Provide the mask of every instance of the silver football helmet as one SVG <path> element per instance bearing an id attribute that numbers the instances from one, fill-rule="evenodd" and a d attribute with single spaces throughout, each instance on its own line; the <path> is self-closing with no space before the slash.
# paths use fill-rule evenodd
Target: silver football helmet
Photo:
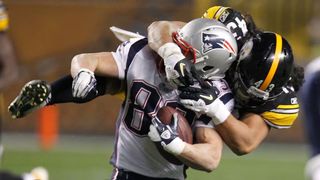
<path id="1" fill-rule="evenodd" d="M 193 56 L 195 68 L 201 77 L 207 79 L 214 79 L 223 78 L 225 75 L 225 73 L 229 68 L 232 63 L 236 59 L 238 50 L 237 44 L 235 39 L 229 29 L 224 25 L 216 20 L 203 18 L 199 18 L 189 22 L 182 28 L 173 34 L 173 39 L 180 47 L 185 54 L 187 56 L 190 51 L 192 56 Z"/>

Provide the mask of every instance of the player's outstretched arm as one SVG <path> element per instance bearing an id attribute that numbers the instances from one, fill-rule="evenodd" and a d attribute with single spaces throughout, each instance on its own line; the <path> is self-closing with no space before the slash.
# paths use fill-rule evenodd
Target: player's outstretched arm
<path id="1" fill-rule="evenodd" d="M 119 91 L 121 87 L 121 80 L 114 77 L 110 77 L 114 71 L 110 71 L 107 69 L 103 69 L 103 65 L 98 64 L 103 60 L 98 58 L 106 58 L 106 63 L 111 61 L 109 69 L 110 68 L 115 66 L 112 66 L 113 58 L 108 60 L 109 56 L 102 56 L 106 53 L 96 53 L 89 55 L 82 55 L 96 63 L 94 68 L 98 70 L 96 72 L 105 71 L 104 73 L 110 75 L 109 77 L 103 76 L 93 76 L 94 80 L 96 83 L 94 87 L 95 88 L 87 89 L 86 94 L 84 93 L 80 94 L 83 96 L 73 96 L 74 85 L 72 76 L 68 75 L 61 78 L 54 82 L 50 85 L 44 81 L 40 80 L 33 80 L 29 82 L 24 86 L 19 94 L 9 105 L 8 109 L 11 114 L 12 118 L 21 118 L 32 112 L 45 106 L 60 103 L 74 102 L 75 103 L 84 103 L 92 100 L 99 96 L 106 94 L 113 94 Z M 79 67 L 82 66 L 86 67 L 85 64 L 77 64 Z M 79 56 L 75 56 L 75 58 L 79 58 Z"/>
<path id="2" fill-rule="evenodd" d="M 101 52 L 99 53 L 92 53 L 76 55 L 72 60 L 71 67 L 71 74 L 73 78 L 72 87 L 72 93 L 74 97 L 81 98 L 86 98 L 89 93 L 94 92 L 97 94 L 98 92 L 96 88 L 97 84 L 97 81 L 94 74 L 97 74 L 108 77 L 112 77 L 117 78 L 118 76 L 118 68 L 116 63 L 111 52 Z"/>
<path id="3" fill-rule="evenodd" d="M 71 75 L 67 75 L 49 84 L 45 81 L 39 80 L 33 80 L 27 83 L 21 90 L 19 94 L 9 105 L 8 109 L 11 114 L 12 118 L 21 118 L 32 112 L 45 106 L 63 103 L 85 103 L 90 101 L 100 96 L 107 94 L 113 94 L 118 93 L 121 89 L 121 82 L 119 79 L 101 76 L 96 76 L 97 81 L 97 85 L 96 87 L 97 93 L 90 92 L 85 98 L 77 98 L 72 95 L 72 83 L 73 79 Z"/>

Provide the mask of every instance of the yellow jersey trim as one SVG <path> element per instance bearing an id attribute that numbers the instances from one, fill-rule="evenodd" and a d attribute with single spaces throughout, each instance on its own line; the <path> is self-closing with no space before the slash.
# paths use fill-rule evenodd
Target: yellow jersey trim
<path id="1" fill-rule="evenodd" d="M 280 105 L 276 108 L 283 109 L 294 109 L 299 108 L 299 104 L 294 104 L 292 105 Z"/>
<path id="2" fill-rule="evenodd" d="M 269 112 L 269 111 L 261 114 L 262 117 L 267 121 L 277 126 L 291 126 L 294 122 L 298 116 L 298 112 L 290 114 L 288 113 L 283 113 Z"/>

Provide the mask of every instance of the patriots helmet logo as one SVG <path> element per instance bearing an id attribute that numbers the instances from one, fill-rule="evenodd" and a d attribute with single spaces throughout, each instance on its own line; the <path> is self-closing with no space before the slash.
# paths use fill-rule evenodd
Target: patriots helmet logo
<path id="1" fill-rule="evenodd" d="M 203 45 L 202 52 L 204 54 L 214 49 L 224 49 L 233 54 L 236 54 L 235 50 L 233 48 L 229 42 L 226 39 L 219 37 L 216 34 L 202 33 L 202 41 Z"/>

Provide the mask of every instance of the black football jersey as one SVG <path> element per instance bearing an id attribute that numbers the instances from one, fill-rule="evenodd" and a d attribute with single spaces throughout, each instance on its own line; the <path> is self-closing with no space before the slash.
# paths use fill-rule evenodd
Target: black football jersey
<path id="1" fill-rule="evenodd" d="M 240 116 L 245 113 L 255 113 L 261 115 L 261 116 L 266 122 L 269 126 L 279 129 L 282 128 L 290 128 L 292 124 L 293 124 L 297 117 L 299 112 L 299 105 L 296 94 L 295 90 L 291 87 L 286 87 L 285 89 L 284 87 L 284 92 L 275 99 L 276 100 L 268 101 L 262 105 L 252 106 L 249 105 L 247 106 L 236 105 L 236 109 L 237 109 Z"/>

